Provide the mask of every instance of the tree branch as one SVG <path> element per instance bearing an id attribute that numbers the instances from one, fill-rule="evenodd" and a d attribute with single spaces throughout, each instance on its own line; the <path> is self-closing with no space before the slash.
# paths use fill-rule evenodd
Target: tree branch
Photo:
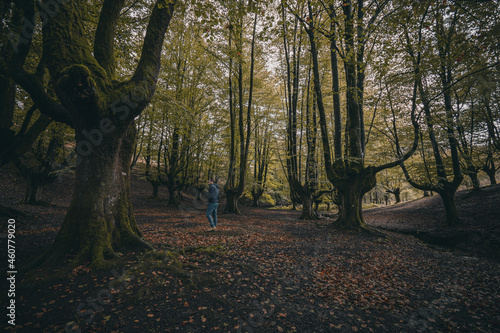
<path id="1" fill-rule="evenodd" d="M 27 72 L 23 68 L 17 69 L 12 68 L 11 74 L 14 79 L 22 88 L 28 92 L 33 101 L 38 107 L 41 113 L 51 117 L 52 119 L 72 126 L 72 121 L 67 110 L 55 100 L 48 95 L 39 81 L 36 76 Z"/>
<path id="2" fill-rule="evenodd" d="M 114 42 L 117 24 L 120 16 L 120 12 L 124 5 L 125 0 L 105 0 L 101 12 L 98 25 L 96 31 L 94 43 L 94 56 L 97 61 L 105 70 L 109 77 L 114 77 L 116 64 L 114 54 Z"/>
<path id="3" fill-rule="evenodd" d="M 143 46 L 141 57 L 139 63 L 133 76 L 130 81 L 137 84 L 140 83 L 144 87 L 142 92 L 144 95 L 135 114 L 131 114 L 132 118 L 136 116 L 150 101 L 154 93 L 159 73 L 161 60 L 161 52 L 165 35 L 171 19 L 173 15 L 175 5 L 178 0 L 158 0 L 151 14 Z"/>

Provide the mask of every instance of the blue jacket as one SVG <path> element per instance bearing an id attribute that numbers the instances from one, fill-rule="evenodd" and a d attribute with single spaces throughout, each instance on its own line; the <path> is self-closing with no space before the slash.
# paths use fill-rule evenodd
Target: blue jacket
<path id="1" fill-rule="evenodd" d="M 208 202 L 211 203 L 218 203 L 220 198 L 220 194 L 219 187 L 217 184 L 212 184 L 209 186 L 208 197 Z"/>

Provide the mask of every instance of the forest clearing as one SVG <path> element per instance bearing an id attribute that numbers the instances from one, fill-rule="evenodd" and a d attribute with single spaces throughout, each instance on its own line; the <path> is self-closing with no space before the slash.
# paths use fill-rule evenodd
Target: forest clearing
<path id="1" fill-rule="evenodd" d="M 498 258 L 498 222 L 500 190 L 499 186 L 483 189 L 486 193 L 468 191 L 459 195 L 457 201 L 461 213 L 470 225 L 464 228 L 496 235 L 496 254 L 480 251 L 478 244 L 466 243 L 454 248 L 429 245 L 408 234 L 408 230 L 431 230 L 439 226 L 439 216 L 445 214 L 436 197 L 368 210 L 364 214 L 368 224 L 385 234 L 359 234 L 325 229 L 324 220 L 298 220 L 301 211 L 243 207 L 243 215 L 220 214 L 218 231 L 207 232 L 208 225 L 202 203 L 195 210 L 191 200 L 185 199 L 185 210 L 166 207 L 169 198 L 162 192 L 157 200 L 150 197 L 150 184 L 133 176 L 132 185 L 135 189 L 132 199 L 138 224 L 145 237 L 155 248 L 155 252 L 143 255 L 124 252 L 122 264 L 110 270 L 94 271 L 82 266 L 63 276 L 47 281 L 41 275 L 35 283 L 23 286 L 18 296 L 18 332 L 63 332 L 78 325 L 82 332 L 194 332 L 217 331 L 226 332 L 384 332 L 391 331 L 414 332 L 460 332 L 471 331 L 494 332 L 500 321 L 500 268 Z M 29 215 L 17 219 L 18 260 L 22 262 L 44 250 L 56 235 L 70 198 L 67 183 L 71 179 L 49 186 L 47 195 L 58 195 L 57 204 L 47 207 L 31 207 Z M 11 198 L 22 195 L 21 179 L 1 179 Z M 2 203 L 8 202 L 4 195 Z"/>

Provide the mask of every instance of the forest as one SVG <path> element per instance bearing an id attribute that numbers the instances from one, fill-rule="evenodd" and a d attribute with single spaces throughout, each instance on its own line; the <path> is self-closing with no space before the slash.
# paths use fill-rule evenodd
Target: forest
<path id="1" fill-rule="evenodd" d="M 2 266 L 8 272 L 0 293 L 7 320 L 2 329 L 23 332 L 359 332 L 494 332 L 500 323 L 500 186 L 497 181 L 500 159 L 500 3 L 496 0 L 354 0 L 5 0 L 0 3 L 0 199 Z M 220 191 L 217 228 L 212 228 L 209 213 L 214 188 L 212 180 Z"/>

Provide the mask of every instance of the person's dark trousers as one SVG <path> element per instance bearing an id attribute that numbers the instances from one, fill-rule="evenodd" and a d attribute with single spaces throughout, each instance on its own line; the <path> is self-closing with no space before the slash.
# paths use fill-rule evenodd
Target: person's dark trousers
<path id="1" fill-rule="evenodd" d="M 206 214 L 208 219 L 211 226 L 212 227 L 216 227 L 217 223 L 217 213 L 218 203 L 208 203 L 207 213 Z"/>

